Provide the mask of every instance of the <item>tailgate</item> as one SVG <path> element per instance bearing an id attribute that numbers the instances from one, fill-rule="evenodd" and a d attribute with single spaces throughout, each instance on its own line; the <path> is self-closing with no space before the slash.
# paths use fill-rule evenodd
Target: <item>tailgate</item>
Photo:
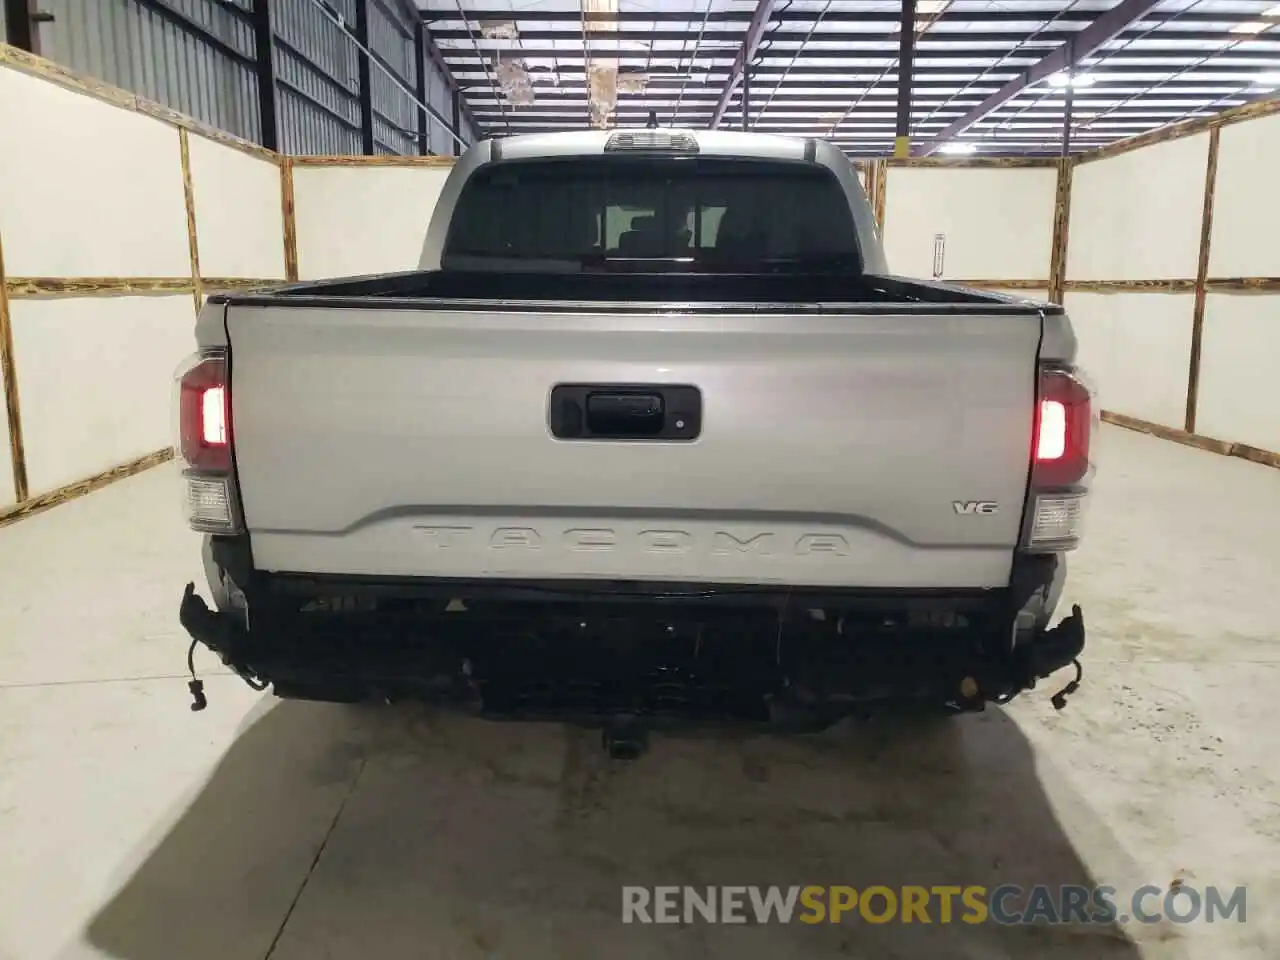
<path id="1" fill-rule="evenodd" d="M 960 588 L 1006 586 L 1019 532 L 1027 480 L 1041 322 L 1038 313 L 925 313 L 929 307 L 822 314 L 510 312 L 344 307 L 233 305 L 227 311 L 236 463 L 256 566 L 264 570 L 374 576 L 547 579 L 610 579 L 909 588 Z M 701 391 L 702 427 L 693 441 L 556 440 L 548 426 L 550 391 L 561 383 L 691 385 Z"/>

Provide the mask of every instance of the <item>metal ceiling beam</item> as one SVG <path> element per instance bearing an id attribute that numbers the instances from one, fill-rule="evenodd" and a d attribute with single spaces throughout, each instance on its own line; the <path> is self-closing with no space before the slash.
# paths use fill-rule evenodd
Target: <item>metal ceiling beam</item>
<path id="1" fill-rule="evenodd" d="M 372 70 L 368 7 L 368 0 L 364 0 L 355 4 L 354 38 L 357 45 L 370 51 L 370 55 L 362 55 L 357 58 L 358 90 L 358 100 L 360 107 L 360 123 L 361 154 L 372 157 L 376 151 L 374 112 L 372 97 Z"/>
<path id="2" fill-rule="evenodd" d="M 259 132 L 262 145 L 273 152 L 279 149 L 277 98 L 275 67 L 275 45 L 268 0 L 254 0 L 252 9 L 255 47 L 254 70 L 259 111 Z"/>
<path id="3" fill-rule="evenodd" d="M 964 131 L 996 108 L 1029 87 L 1073 66 L 1081 60 L 1088 57 L 1133 24 L 1147 16 L 1161 0 L 1124 0 L 1119 5 L 1105 12 L 1079 33 L 1072 44 L 1063 46 L 1044 57 L 1027 70 L 1025 74 L 1010 81 L 999 90 L 945 128 L 923 146 L 922 155 L 927 156 L 943 144 Z"/>
<path id="4" fill-rule="evenodd" d="M 1178 117 L 1187 112 L 1216 111 L 1214 99 L 1206 98 L 1199 103 L 1180 106 L 1151 107 L 1141 105 L 1140 100 L 1108 116 L 1106 121 L 1127 122 L 1143 118 Z M 1018 124 L 1034 121 L 1058 121 L 1062 116 L 1061 106 L 993 114 L 984 123 Z M 551 118 L 571 120 L 581 114 L 580 105 L 563 104 L 524 107 L 513 122 Z M 801 111 L 775 111 L 771 108 L 768 115 L 770 123 L 800 123 L 830 129 L 830 120 L 824 121 L 820 113 L 812 109 Z M 857 114 L 858 120 L 848 123 L 869 122 L 897 126 L 892 103 L 876 104 L 874 111 Z M 654 109 L 662 110 L 663 105 L 647 103 L 619 107 L 616 115 L 643 119 Z M 921 127 L 942 128 L 951 117 L 945 115 L 928 121 L 922 108 L 916 115 Z M 498 115 L 497 104 L 484 104 L 475 108 L 483 118 Z M 708 106 L 689 110 L 690 116 L 704 117 L 710 112 Z M 1248 96 L 1232 98 L 1232 102 L 1247 103 Z"/>
<path id="5" fill-rule="evenodd" d="M 735 88 L 755 55 L 775 8 L 776 0 L 757 0 L 757 4 L 749 22 L 744 38 L 728 77 L 725 82 L 709 125 L 709 129 L 715 129 L 722 120 Z M 693 55 L 698 55 L 695 47 Z"/>
<path id="6" fill-rule="evenodd" d="M 834 106 L 847 103 L 851 91 L 808 94 L 799 93 L 779 94 L 773 97 L 770 110 L 776 105 L 781 109 L 830 109 Z M 622 94 L 618 105 L 637 107 L 654 104 L 673 105 L 681 96 L 678 88 L 650 89 L 641 94 Z M 519 108 L 522 112 L 542 105 L 553 106 L 558 103 L 579 104 L 584 98 L 581 93 L 551 89 L 539 89 L 534 106 Z M 954 84 L 944 85 L 944 89 L 931 90 L 918 84 L 913 86 L 919 95 L 913 98 L 917 108 L 924 103 L 942 104 L 949 96 L 948 91 L 954 88 Z M 702 109 L 714 109 L 717 97 L 715 89 L 692 93 L 686 91 L 684 101 Z M 978 103 L 984 93 L 980 90 L 968 92 L 954 101 L 953 106 L 958 110 Z M 895 96 L 891 90 L 868 96 L 866 101 L 894 105 Z M 474 103 L 496 102 L 501 95 L 477 89 L 474 93 Z M 1237 88 L 1223 86 L 1222 93 L 1229 93 Z M 1089 91 L 1092 96 L 1097 87 Z"/>
<path id="7" fill-rule="evenodd" d="M 1179 115 L 1180 111 L 1204 109 L 1224 98 L 1244 102 L 1250 99 L 1247 94 L 1234 97 L 1217 97 L 1210 95 L 1187 99 L 1177 104 L 1155 105 L 1136 100 L 1122 107 L 1113 116 L 1128 118 L 1139 115 Z M 1057 99 L 1050 103 L 1031 102 L 1021 107 L 1008 106 L 992 113 L 980 123 L 1015 122 L 1026 118 L 1043 117 L 1061 117 L 1063 99 Z M 581 101 L 561 101 L 557 103 L 537 103 L 519 108 L 519 113 L 512 117 L 513 122 L 523 117 L 556 116 L 571 117 L 581 114 Z M 811 122 L 830 128 L 830 120 L 826 118 L 822 106 L 780 107 L 776 112 L 776 120 Z M 930 103 L 922 103 L 914 106 L 913 117 L 919 126 L 924 125 L 940 129 L 963 112 L 963 105 L 948 109 L 930 118 Z M 869 105 L 869 109 L 853 115 L 849 122 L 860 120 L 896 121 L 895 103 L 891 100 L 881 100 Z M 669 109 L 669 101 L 644 101 L 635 103 L 619 102 L 618 113 L 646 117 L 649 111 Z M 1074 109 L 1088 112 L 1109 109 L 1107 105 L 1081 101 L 1078 92 L 1074 100 Z M 481 115 L 492 114 L 500 109 L 498 102 L 477 103 L 473 108 Z M 711 112 L 713 106 L 704 101 L 690 106 L 691 115 L 705 115 Z M 775 110 L 771 105 L 768 116 L 775 117 Z"/>
<path id="8" fill-rule="evenodd" d="M 866 95 L 867 100 L 883 99 L 893 102 L 893 83 L 883 83 L 871 88 L 867 81 L 829 80 L 805 83 L 805 88 L 771 94 L 773 102 L 781 104 L 805 102 L 836 106 L 846 104 L 851 95 Z M 920 80 L 918 73 L 912 88 L 923 98 L 953 98 L 954 105 L 974 106 L 998 87 L 1001 81 L 985 81 L 962 90 L 963 83 L 952 80 Z M 1244 81 L 1210 78 L 1183 78 L 1167 81 L 1160 95 L 1169 97 L 1231 94 L 1237 92 Z M 1123 95 L 1128 92 L 1141 92 L 1151 85 L 1150 81 L 1114 77 L 1105 81 L 1100 79 L 1091 87 L 1077 92 L 1077 100 Z M 679 84 L 651 84 L 642 93 L 621 95 L 620 102 L 639 102 L 676 101 L 681 95 Z M 585 94 L 566 85 L 558 88 L 539 84 L 536 89 L 537 102 L 553 102 L 566 99 L 580 101 Z M 685 102 L 714 105 L 719 95 L 719 84 L 685 89 Z M 494 98 L 494 94 L 483 84 L 464 88 L 476 102 Z M 754 69 L 753 76 L 758 78 L 768 76 Z M 1033 98 L 1033 93 L 1023 92 L 1022 97 Z"/>
<path id="9" fill-rule="evenodd" d="M 428 60 L 440 72 L 451 92 L 460 99 L 460 115 L 478 135 L 481 129 L 470 109 L 463 92 L 463 88 L 454 73 L 451 65 L 438 45 L 429 24 L 423 16 L 423 43 Z M 454 133 L 461 134 L 461 130 L 455 130 Z M 419 10 L 420 15 L 425 12 Z"/>
<path id="10" fill-rule="evenodd" d="M 896 157 L 907 157 L 910 152 L 910 131 L 912 115 L 911 100 L 916 38 L 916 0 L 902 0 L 899 33 L 900 40 L 898 60 L 898 73 L 896 107 L 895 144 L 894 153 Z"/>
<path id="11" fill-rule="evenodd" d="M 1280 70 L 1280 53 L 1249 57 L 1246 63 L 1236 62 L 1240 57 L 1218 57 L 1209 63 L 1197 64 L 1198 57 L 1194 54 L 1179 56 L 1163 55 L 1158 62 L 1147 62 L 1135 54 L 1125 54 L 1126 62 L 1118 63 L 1109 54 L 1105 67 L 1100 68 L 1099 82 L 1104 82 L 1106 76 L 1149 74 L 1172 75 L 1194 64 L 1196 71 L 1208 74 L 1233 74 L 1250 81 L 1258 72 Z M 998 66 L 988 66 L 941 63 L 937 64 L 916 64 L 916 77 L 951 78 L 956 82 L 998 82 L 1023 77 L 1028 67 L 1004 63 Z M 896 69 L 883 76 L 879 65 L 843 65 L 837 63 L 792 67 L 789 76 L 823 80 L 829 83 L 843 81 L 893 83 Z M 730 72 L 731 64 L 725 63 L 707 63 L 705 68 L 692 72 L 693 79 L 713 79 L 718 84 Z M 682 78 L 690 73 L 668 64 L 654 63 L 647 72 L 650 82 L 656 79 Z M 461 61 L 448 50 L 447 62 L 456 75 L 465 71 L 481 71 L 483 61 L 475 60 Z M 582 58 L 567 57 L 562 50 L 556 54 L 561 74 L 582 70 Z M 752 68 L 753 76 L 784 73 L 788 65 L 757 63 Z M 643 66 L 643 55 L 637 65 Z M 468 50 L 467 57 L 475 56 Z"/>
<path id="12" fill-rule="evenodd" d="M 1050 57 L 1063 61 L 1062 48 L 1017 48 L 1017 41 L 1011 38 L 1008 49 L 971 50 L 949 45 L 937 49 L 917 50 L 917 57 L 934 62 L 918 69 L 949 70 L 968 69 L 976 73 L 988 68 L 1012 72 L 1024 72 Z M 1189 48 L 1178 46 L 1145 46 L 1139 49 L 1108 50 L 1107 72 L 1112 72 L 1112 60 L 1121 60 L 1126 65 L 1141 64 L 1145 61 L 1182 60 L 1169 71 L 1169 64 L 1152 64 L 1152 69 L 1174 72 L 1211 54 L 1219 61 L 1248 60 L 1243 68 L 1259 70 L 1280 61 L 1280 56 L 1274 50 L 1242 51 L 1219 56 L 1217 49 Z M 729 58 L 740 59 L 733 48 L 701 48 L 696 51 L 624 49 L 600 46 L 592 42 L 592 55 L 632 61 L 637 65 L 717 60 L 722 63 L 708 65 L 712 69 L 729 70 Z M 824 61 L 874 60 L 882 63 L 866 64 L 833 63 L 832 68 L 845 72 L 856 70 L 872 70 L 897 61 L 897 49 L 871 48 L 851 44 L 838 48 L 806 48 L 803 55 L 807 60 Z M 489 60 L 496 56 L 555 59 L 561 63 L 581 63 L 582 52 L 549 46 L 535 47 L 525 46 L 481 47 L 479 53 L 472 49 L 444 48 L 442 54 L 459 65 L 462 58 Z M 785 62 L 796 52 L 794 48 L 771 48 L 766 55 Z M 785 63 L 753 65 L 753 74 L 772 67 L 784 67 Z M 940 67 L 939 63 L 960 62 L 960 67 Z M 650 75 L 663 71 L 650 69 Z"/>
<path id="13" fill-rule="evenodd" d="M 1194 74 L 1174 80 L 1160 79 L 1184 69 L 1187 63 L 1155 65 L 1108 63 L 1105 69 L 1106 78 L 1099 78 L 1091 90 L 1097 91 L 1106 85 L 1166 84 L 1209 85 L 1236 82 L 1246 84 L 1252 82 L 1258 73 L 1280 70 L 1280 56 L 1269 61 L 1246 66 L 1205 64 L 1195 67 Z M 832 69 L 797 69 L 788 73 L 788 83 L 811 89 L 845 90 L 864 87 L 879 79 L 876 88 L 891 91 L 896 81 L 896 73 L 891 72 L 881 77 L 873 73 L 843 71 L 837 75 Z M 1001 85 L 1008 79 L 1017 79 L 1020 72 L 1017 68 L 1002 68 L 977 83 L 976 78 L 982 68 L 966 71 L 956 68 L 929 69 L 917 66 L 914 84 L 917 88 L 925 86 L 958 88 L 972 82 L 981 89 Z M 455 63 L 451 66 L 463 90 L 477 92 L 488 88 L 481 63 Z M 689 85 L 687 95 L 708 92 L 718 96 L 721 85 L 727 77 L 727 65 L 712 68 L 705 81 Z M 752 73 L 757 80 L 783 75 L 786 66 L 753 66 Z M 582 78 L 582 65 L 571 66 L 562 62 L 559 72 L 562 82 L 567 78 Z M 554 95 L 554 88 L 539 83 L 535 88 L 537 96 Z M 655 89 L 654 79 L 665 79 L 662 73 L 650 73 L 650 90 Z"/>
<path id="14" fill-rule="evenodd" d="M 1210 87 L 1228 83 L 1251 84 L 1258 73 L 1280 71 L 1280 57 L 1267 64 L 1254 64 L 1244 67 L 1204 65 L 1196 68 L 1196 75 L 1165 81 L 1160 76 L 1178 72 L 1184 64 L 1149 67 L 1139 64 L 1107 65 L 1106 72 L 1112 76 L 1097 81 L 1089 90 L 1099 92 L 1110 86 L 1131 87 L 1161 82 L 1166 90 L 1191 87 Z M 788 84 L 844 93 L 846 105 L 849 93 L 871 85 L 875 77 L 844 73 L 837 69 L 795 67 L 787 77 Z M 953 68 L 927 72 L 917 66 L 913 86 L 917 89 L 948 90 L 957 91 L 981 72 L 976 69 L 972 78 Z M 456 64 L 452 68 L 463 91 L 479 95 L 489 88 L 481 64 Z M 713 71 L 706 81 L 692 82 L 686 88 L 686 96 L 718 96 L 729 68 L 721 67 Z M 1017 69 L 1001 70 L 993 76 L 988 76 L 964 93 L 993 90 L 1018 73 Z M 680 90 L 680 81 L 659 75 L 650 74 L 649 91 Z M 758 82 L 781 76 L 786 67 L 753 67 L 751 74 Z M 581 66 L 573 68 L 561 63 L 561 82 L 580 82 L 583 75 Z M 889 72 L 875 85 L 877 91 L 891 92 L 898 76 Z M 555 87 L 539 82 L 534 88 L 537 96 L 560 96 Z M 811 96 L 798 92 L 796 96 Z"/>
<path id="15" fill-rule="evenodd" d="M 620 49 L 599 45 L 599 35 L 592 35 L 591 55 L 637 61 L 638 65 L 650 61 L 727 60 L 734 57 L 732 69 L 740 77 L 743 63 L 742 52 L 729 47 L 703 47 L 689 51 L 669 50 Z M 919 53 L 921 57 L 936 61 L 996 61 L 1009 59 L 1035 61 L 1044 53 L 1043 49 L 1026 49 L 1015 53 L 1019 40 L 1010 36 L 1007 49 L 973 50 L 957 49 L 954 45 Z M 478 52 L 465 48 L 444 48 L 445 56 L 491 58 L 497 56 L 556 59 L 560 61 L 580 60 L 582 53 L 552 46 L 480 46 Z M 860 47 L 854 42 L 840 48 L 823 48 L 805 49 L 805 59 L 822 60 L 878 59 L 890 64 L 897 61 L 897 49 Z M 795 52 L 792 48 L 771 50 L 768 55 L 787 61 Z M 980 70 L 984 64 L 975 62 L 970 68 Z M 751 58 L 759 52 L 753 48 Z M 1178 48 L 1178 52 L 1185 52 L 1185 48 Z"/>
<path id="16" fill-rule="evenodd" d="M 4 25 L 5 31 L 0 33 L 0 38 L 11 45 L 38 55 L 41 53 L 38 24 L 53 21 L 53 15 L 39 11 L 37 0 L 3 0 L 3 16 L 0 16 L 0 24 Z"/>
<path id="17" fill-rule="evenodd" d="M 413 34 L 415 69 L 414 67 L 415 91 L 420 104 L 426 104 L 429 98 L 427 78 L 428 70 L 428 63 L 426 51 L 426 25 L 419 17 L 415 23 Z M 415 109 L 417 136 L 418 155 L 427 155 L 430 151 L 430 119 L 425 107 L 420 105 Z M 455 116 L 454 133 L 461 133 Z"/>
<path id="18" fill-rule="evenodd" d="M 770 46 L 811 42 L 838 43 L 850 49 L 864 48 L 871 44 L 884 42 L 884 35 L 872 32 L 824 31 L 820 28 L 811 34 L 805 29 L 776 30 L 770 34 Z M 917 49 L 934 46 L 982 43 L 1021 43 L 1027 40 L 1028 31 L 1013 29 L 994 31 L 953 31 L 932 29 L 916 40 Z M 1166 40 L 1183 45 L 1176 49 L 1186 50 L 1185 42 L 1216 42 L 1240 39 L 1241 35 L 1226 28 L 1214 30 L 1188 30 L 1147 32 L 1148 28 L 1132 25 L 1117 35 L 1117 39 L 1142 36 L 1145 43 L 1151 44 Z M 613 31 L 588 31 L 588 39 L 640 43 L 661 42 L 676 43 L 691 40 L 689 30 L 652 30 L 636 28 Z M 582 33 L 565 28 L 560 30 L 531 29 L 518 31 L 521 43 L 531 43 L 580 40 Z M 1050 28 L 1036 34 L 1034 43 L 1049 47 L 1079 37 L 1080 30 Z M 701 40 L 711 43 L 737 43 L 741 34 L 735 29 L 705 30 Z M 440 29 L 434 32 L 438 41 L 468 44 L 467 32 L 456 29 Z M 721 46 L 725 54 L 736 52 L 737 48 Z M 1220 22 L 1229 24 L 1235 21 L 1224 15 Z M 962 22 L 952 19 L 951 24 Z"/>
<path id="19" fill-rule="evenodd" d="M 862 103 L 892 108 L 897 103 L 893 89 L 883 87 L 870 92 L 855 87 L 837 88 L 837 92 L 779 95 L 772 100 L 780 109 L 825 110 L 829 115 L 832 107 L 847 103 L 851 96 L 863 96 Z M 981 89 L 952 96 L 953 84 L 932 88 L 913 85 L 912 114 L 929 109 L 950 109 L 957 117 L 965 110 L 980 103 L 984 95 Z M 1202 84 L 1167 88 L 1157 92 L 1152 101 L 1181 101 L 1217 98 L 1245 94 L 1240 84 Z M 1114 87 L 1096 86 L 1075 92 L 1076 106 L 1085 107 L 1107 104 L 1147 90 L 1150 84 L 1138 83 Z M 643 94 L 622 94 L 618 105 L 642 106 L 673 103 L 681 97 L 678 89 L 651 89 Z M 586 97 L 552 90 L 539 90 L 535 105 L 580 104 Z M 991 115 L 1023 105 L 1059 100 L 1062 94 L 1056 91 L 1053 95 L 1021 95 L 992 110 Z M 713 109 L 716 102 L 715 90 L 706 90 L 691 96 L 686 92 L 684 101 L 699 109 Z M 475 90 L 472 95 L 474 104 L 496 103 L 501 96 L 485 90 Z M 534 107 L 519 107 L 526 111 Z"/>
<path id="20" fill-rule="evenodd" d="M 1031 11 L 1014 9 L 953 12 L 944 13 L 938 22 L 977 24 L 1013 23 L 1091 23 L 1095 18 L 1094 12 L 1089 10 L 1069 10 L 1061 12 L 1049 9 Z M 580 13 L 576 10 L 546 10 L 533 5 L 523 10 L 490 10 L 477 15 L 477 19 L 522 22 L 561 23 L 580 24 Z M 1256 14 L 1236 10 L 1228 12 L 1182 11 L 1171 10 L 1148 13 L 1143 19 L 1153 24 L 1176 20 L 1179 24 L 1198 23 L 1248 22 L 1259 19 Z M 683 10 L 619 10 L 617 22 L 668 23 L 697 23 L 703 15 Z M 879 11 L 831 11 L 823 18 L 826 23 L 884 24 L 889 30 L 897 24 L 898 14 L 895 9 Z M 708 24 L 742 24 L 752 21 L 754 10 L 714 10 L 706 14 Z M 428 23 L 452 22 L 461 19 L 447 7 L 420 11 Z M 817 17 L 812 11 L 795 11 L 787 18 L 798 24 Z"/>

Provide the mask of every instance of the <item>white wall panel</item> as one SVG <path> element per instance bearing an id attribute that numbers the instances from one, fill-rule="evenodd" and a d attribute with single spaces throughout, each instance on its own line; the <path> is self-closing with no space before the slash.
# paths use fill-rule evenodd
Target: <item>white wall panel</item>
<path id="1" fill-rule="evenodd" d="M 884 240 L 890 269 L 897 274 L 927 278 L 933 275 L 935 235 L 945 235 L 944 278 L 971 279 L 1045 279 L 1049 278 L 1057 171 L 1050 168 L 1022 168 L 1000 169 L 927 167 L 923 168 L 889 168 L 887 176 Z"/>
<path id="2" fill-rule="evenodd" d="M 451 168 L 439 166 L 382 167 L 372 166 L 338 167 L 299 167 L 294 168 L 295 209 L 300 279 L 312 279 L 416 269 L 428 225 L 437 198 Z"/>
<path id="3" fill-rule="evenodd" d="M 201 272 L 206 277 L 285 278 L 280 169 L 276 164 L 193 134 L 188 138 Z"/>
<path id="4" fill-rule="evenodd" d="M 1195 277 L 1197 271 L 1208 141 L 1208 133 L 1150 146 L 1117 156 L 1076 166 L 1073 178 L 1066 278 L 1070 280 L 1139 280 Z"/>
<path id="5" fill-rule="evenodd" d="M 1280 149 L 1280 115 L 1228 125 L 1221 129 L 1214 206 L 1209 276 L 1216 277 L 1280 276 L 1280 243 L 1276 243 L 1276 225 L 1280 220 L 1280 190 L 1276 189 L 1276 173 Z"/>
<path id="6" fill-rule="evenodd" d="M 1276 358 L 1280 356 L 1280 294 L 1209 294 L 1202 333 L 1196 432 L 1219 439 L 1243 443 L 1273 451 L 1280 451 L 1280 404 L 1276 400 Z"/>
<path id="7" fill-rule="evenodd" d="M 160 121 L 113 106 L 10 69 L 0 68 L 0 132 L 22 135 L 0 146 L 0 234 L 4 237 L 7 274 L 11 276 L 190 276 L 178 132 Z"/>
<path id="8" fill-rule="evenodd" d="M 11 454 L 9 445 L 10 439 L 7 413 L 4 400 L 5 382 L 4 370 L 0 370 L 0 510 L 16 502 L 16 494 L 13 482 L 13 476 Z"/>
<path id="9" fill-rule="evenodd" d="M 1064 302 L 1079 341 L 1079 361 L 1097 382 L 1101 408 L 1180 429 L 1184 426 L 1194 294 L 1102 293 L 1067 293 Z"/>
<path id="10" fill-rule="evenodd" d="M 27 299 L 11 301 L 15 362 L 22 407 L 24 440 L 31 494 L 38 494 L 85 478 L 117 465 L 171 444 L 171 377 L 181 360 L 194 349 L 194 311 L 190 293 L 150 297 Z"/>
<path id="11" fill-rule="evenodd" d="M 1096 383 L 1098 391 L 1097 401 L 1101 408 L 1110 408 L 1112 404 L 1112 385 L 1115 365 L 1114 326 L 1112 319 L 1112 305 L 1109 299 L 1089 294 L 1066 293 L 1064 304 L 1078 342 L 1078 363 L 1084 367 Z"/>

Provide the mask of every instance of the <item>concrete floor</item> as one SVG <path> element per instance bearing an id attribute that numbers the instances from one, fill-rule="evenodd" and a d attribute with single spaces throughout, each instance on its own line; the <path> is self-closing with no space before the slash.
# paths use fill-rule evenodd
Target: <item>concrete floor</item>
<path id="1" fill-rule="evenodd" d="M 718 957 L 991 958 L 1232 958 L 1280 956 L 1280 641 L 1280 472 L 1105 427 L 1089 543 L 1075 558 L 1068 599 L 1083 603 L 1091 629 L 1085 685 L 1062 714 L 1048 705 L 1049 686 L 1000 709 L 938 725 L 880 722 L 795 740 L 661 739 L 639 764 L 609 765 L 591 733 L 433 717 L 417 709 L 357 709 L 271 701 L 224 673 L 207 677 L 210 709 L 188 713 L 177 604 L 183 582 L 198 577 L 197 539 L 180 526 L 174 470 L 159 468 L 0 532 L 0 960 L 111 957 L 133 960 L 315 960 L 319 958 L 633 958 Z M 622 927 L 620 884 L 1108 884 L 1122 891 L 1181 880 L 1190 885 L 1249 886 L 1247 923 L 1048 929 L 911 925 Z"/>

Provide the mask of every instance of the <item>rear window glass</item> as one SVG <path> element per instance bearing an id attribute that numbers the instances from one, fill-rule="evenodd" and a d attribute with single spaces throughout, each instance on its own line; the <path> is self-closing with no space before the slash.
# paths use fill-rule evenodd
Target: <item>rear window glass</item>
<path id="1" fill-rule="evenodd" d="M 767 263 L 833 264 L 860 271 L 861 264 L 854 225 L 846 196 L 834 176 L 824 168 L 805 164 L 714 158 L 616 157 L 607 156 L 562 160 L 509 161 L 480 169 L 464 186 L 451 222 L 444 258 L 563 261 L 585 264 L 615 260 L 676 260 L 725 268 L 746 268 Z"/>

